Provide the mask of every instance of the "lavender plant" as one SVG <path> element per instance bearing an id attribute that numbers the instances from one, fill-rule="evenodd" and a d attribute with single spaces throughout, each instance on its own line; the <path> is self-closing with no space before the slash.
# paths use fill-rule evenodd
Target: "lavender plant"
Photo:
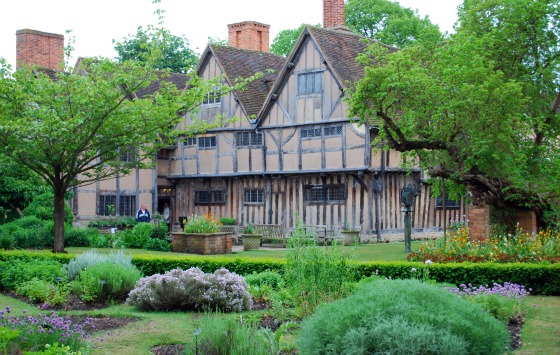
<path id="1" fill-rule="evenodd" d="M 11 351 L 43 351 L 47 349 L 47 344 L 63 344 L 68 347 L 68 350 L 77 351 L 81 349 L 85 343 L 85 339 L 90 338 L 85 330 L 94 329 L 90 319 L 86 319 L 83 325 L 72 323 L 72 321 L 59 316 L 53 311 L 49 314 L 42 314 L 36 317 L 30 315 L 24 310 L 22 316 L 18 317 L 10 315 L 11 310 L 8 305 L 5 311 L 0 309 L 0 328 L 8 329 L 11 335 L 10 344 L 6 344 L 6 348 L 10 347 Z M 20 349 L 13 349 L 14 346 Z"/>
<path id="2" fill-rule="evenodd" d="M 198 268 L 191 268 L 187 270 L 176 269 L 169 271 L 162 275 L 158 274 L 143 278 L 137 282 L 136 286 L 129 294 L 127 303 L 143 310 L 191 310 L 191 309 L 232 311 L 237 312 L 252 308 L 252 299 L 244 278 L 223 268 L 217 270 L 212 274 L 207 274 Z"/>
<path id="3" fill-rule="evenodd" d="M 103 254 L 99 253 L 95 250 L 89 250 L 79 255 L 64 266 L 68 277 L 71 280 L 77 277 L 81 271 L 85 269 L 101 263 L 109 262 L 115 264 L 117 264 L 130 269 L 134 268 L 131 255 L 125 255 L 123 251 L 121 250 L 107 254 Z"/>
<path id="4" fill-rule="evenodd" d="M 524 286 L 506 282 L 502 285 L 495 282 L 491 288 L 487 285 L 474 286 L 470 284 L 466 285 L 462 284 L 457 287 L 445 287 L 451 292 L 459 295 L 466 299 L 478 304 L 484 309 L 496 318 L 505 322 L 509 321 L 513 317 L 523 316 L 525 312 L 524 298 L 530 294 L 531 289 L 526 290 Z"/>

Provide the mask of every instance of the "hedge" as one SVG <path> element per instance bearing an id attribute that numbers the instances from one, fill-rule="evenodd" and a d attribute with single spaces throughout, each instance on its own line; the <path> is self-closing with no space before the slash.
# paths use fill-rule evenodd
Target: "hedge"
<path id="1" fill-rule="evenodd" d="M 540 264 L 518 263 L 505 264 L 483 263 L 457 263 L 439 264 L 433 263 L 429 267 L 422 263 L 416 262 L 392 262 L 373 261 L 356 263 L 357 278 L 363 278 L 375 274 L 394 279 L 403 279 L 410 278 L 413 274 L 410 269 L 417 268 L 419 275 L 421 269 L 429 268 L 429 278 L 442 283 L 455 284 L 490 285 L 495 282 L 502 284 L 506 282 L 519 284 L 532 289 L 532 294 L 540 294 L 560 296 L 560 264 Z M 133 256 L 132 263 L 147 276 L 171 270 L 175 268 L 187 269 L 194 266 L 201 268 L 205 272 L 212 272 L 222 267 L 232 272 L 243 275 L 270 270 L 282 272 L 285 265 L 285 260 L 262 258 L 253 258 L 249 259 L 226 257 L 209 257 L 193 255 L 187 255 L 183 256 L 171 255 L 164 257 L 138 254 Z M 48 258 L 54 259 L 62 263 L 67 263 L 77 255 L 70 254 L 54 254 L 49 251 L 34 251 L 13 250 L 9 251 L 0 251 L 0 262 L 14 258 L 27 260 L 33 258 L 43 259 Z"/>

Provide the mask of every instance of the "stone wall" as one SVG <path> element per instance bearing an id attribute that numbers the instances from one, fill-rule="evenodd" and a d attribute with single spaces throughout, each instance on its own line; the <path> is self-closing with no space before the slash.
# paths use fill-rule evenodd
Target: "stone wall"
<path id="1" fill-rule="evenodd" d="M 172 235 L 172 251 L 177 252 L 206 255 L 219 254 L 227 254 L 232 253 L 232 238 L 230 234 L 226 233 L 196 234 L 174 233 Z"/>

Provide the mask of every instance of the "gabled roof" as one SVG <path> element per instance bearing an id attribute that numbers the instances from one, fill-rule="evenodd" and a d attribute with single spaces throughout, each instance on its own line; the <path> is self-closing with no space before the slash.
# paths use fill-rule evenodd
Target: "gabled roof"
<path id="1" fill-rule="evenodd" d="M 233 47 L 209 44 L 202 55 L 196 71 L 200 74 L 210 55 L 213 55 L 223 71 L 226 79 L 231 86 L 235 85 L 236 78 L 247 78 L 259 73 L 264 73 L 263 77 L 255 80 L 247 84 L 244 90 L 235 90 L 235 94 L 243 110 L 248 117 L 257 116 L 265 100 L 270 89 L 277 78 L 279 70 L 282 68 L 285 58 L 269 53 L 258 51 L 241 49 Z M 268 72 L 271 68 L 274 72 Z"/>
<path id="2" fill-rule="evenodd" d="M 142 97 L 153 94 L 159 90 L 161 85 L 159 84 L 162 80 L 173 84 L 180 90 L 185 90 L 189 78 L 186 74 L 157 71 L 158 80 L 152 81 L 149 86 L 145 88 L 137 90 L 135 93 L 137 97 Z"/>
<path id="3" fill-rule="evenodd" d="M 324 62 L 338 82 L 342 89 L 346 89 L 349 85 L 361 79 L 364 74 L 364 67 L 358 64 L 356 60 L 357 56 L 366 49 L 367 45 L 374 42 L 372 40 L 357 34 L 353 33 L 345 27 L 327 29 L 311 26 L 306 26 L 287 59 L 282 69 L 259 114 L 259 125 L 276 98 L 279 92 L 288 78 L 292 69 L 300 54 L 303 46 L 308 38 L 312 40 L 324 60 Z M 387 46 L 391 52 L 398 50 L 393 47 Z"/>

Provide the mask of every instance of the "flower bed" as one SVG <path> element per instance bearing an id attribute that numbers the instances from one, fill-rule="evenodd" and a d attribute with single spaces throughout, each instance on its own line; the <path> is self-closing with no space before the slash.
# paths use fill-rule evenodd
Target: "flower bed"
<path id="1" fill-rule="evenodd" d="M 461 228 L 449 234 L 446 240 L 442 238 L 435 241 L 424 243 L 417 252 L 411 253 L 407 259 L 411 261 L 423 261 L 428 259 L 438 263 L 461 262 L 497 262 L 501 263 L 522 262 L 537 263 L 541 262 L 560 263 L 560 231 L 541 231 L 534 236 L 524 232 L 520 232 L 514 235 L 500 236 L 495 236 L 483 241 L 471 241 L 467 228 Z"/>

